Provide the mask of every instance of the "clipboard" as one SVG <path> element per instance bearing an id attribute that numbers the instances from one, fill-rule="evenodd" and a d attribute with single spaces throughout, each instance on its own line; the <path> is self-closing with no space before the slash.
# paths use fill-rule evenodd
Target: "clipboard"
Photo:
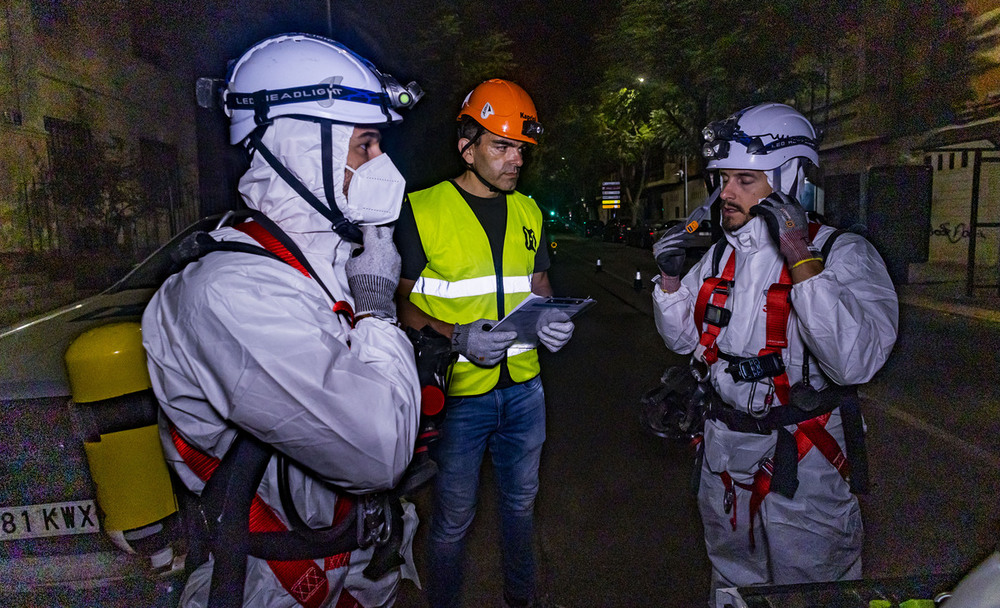
<path id="1" fill-rule="evenodd" d="M 492 326 L 490 331 L 517 331 L 517 337 L 514 343 L 533 347 L 538 345 L 537 328 L 538 320 L 542 314 L 555 310 L 561 311 L 571 318 L 576 317 L 596 303 L 592 298 L 560 297 L 545 297 L 531 294 L 502 319 Z"/>

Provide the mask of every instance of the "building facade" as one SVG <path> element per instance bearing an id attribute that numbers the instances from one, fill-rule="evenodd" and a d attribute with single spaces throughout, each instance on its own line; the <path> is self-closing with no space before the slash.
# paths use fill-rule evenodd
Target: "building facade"
<path id="1" fill-rule="evenodd" d="M 133 261 L 151 250 L 197 216 L 197 175 L 194 98 L 185 56 L 174 39 L 183 22 L 167 8 L 151 1 L 72 0 L 55 2 L 39 0 L 2 0 L 0 11 L 0 253 L 61 253 L 111 249 Z"/>

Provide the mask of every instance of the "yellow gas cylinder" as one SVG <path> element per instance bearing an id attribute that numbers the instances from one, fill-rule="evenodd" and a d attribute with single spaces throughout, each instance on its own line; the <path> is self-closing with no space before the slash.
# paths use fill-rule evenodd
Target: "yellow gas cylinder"
<path id="1" fill-rule="evenodd" d="M 170 567 L 174 557 L 171 543 L 180 533 L 177 502 L 160 442 L 156 420 L 157 406 L 151 388 L 141 336 L 141 325 L 135 322 L 122 322 L 97 327 L 82 334 L 71 343 L 65 354 L 65 359 L 73 402 L 74 416 L 82 436 L 105 532 L 116 545 L 124 551 L 148 556 L 154 569 Z"/>

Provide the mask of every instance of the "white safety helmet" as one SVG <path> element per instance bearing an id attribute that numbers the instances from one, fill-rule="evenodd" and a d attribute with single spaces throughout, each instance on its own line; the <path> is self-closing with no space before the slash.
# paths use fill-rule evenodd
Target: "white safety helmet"
<path id="1" fill-rule="evenodd" d="M 230 66 L 223 95 L 224 108 L 231 121 L 230 138 L 232 145 L 242 142 L 258 127 L 280 116 L 326 119 L 348 124 L 383 125 L 399 122 L 402 118 L 395 109 L 413 106 L 424 93 L 415 82 L 403 87 L 389 75 L 381 73 L 372 63 L 335 41 L 311 34 L 281 34 L 266 39 L 253 46 Z"/>
<path id="2" fill-rule="evenodd" d="M 721 121 L 712 122 L 701 131 L 705 141 L 702 152 L 708 161 L 707 169 L 711 171 L 722 169 L 744 169 L 764 171 L 772 188 L 794 196 L 803 189 L 805 164 L 803 158 L 818 167 L 818 137 L 811 123 L 800 113 L 788 105 L 776 103 L 765 103 L 746 108 Z"/>
<path id="3" fill-rule="evenodd" d="M 354 125 L 379 127 L 403 120 L 396 109 L 412 107 L 424 93 L 414 81 L 404 87 L 389 75 L 381 73 L 372 63 L 335 41 L 314 35 L 293 33 L 272 36 L 254 45 L 230 66 L 223 95 L 223 107 L 231 120 L 230 139 L 233 144 L 244 143 L 253 154 L 251 168 L 241 181 L 241 192 L 256 205 L 266 204 L 258 187 L 275 183 L 270 176 L 272 172 L 304 201 L 330 222 L 331 229 L 347 241 L 361 244 L 362 235 L 358 225 L 391 222 L 397 217 L 406 182 L 387 156 L 374 159 L 355 169 L 347 166 L 348 145 Z M 348 169 L 354 173 L 348 194 L 343 191 L 344 174 Z"/>

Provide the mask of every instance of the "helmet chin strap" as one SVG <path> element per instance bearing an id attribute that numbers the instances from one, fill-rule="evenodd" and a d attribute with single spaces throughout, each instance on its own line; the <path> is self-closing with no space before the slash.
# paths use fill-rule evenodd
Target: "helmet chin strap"
<path id="1" fill-rule="evenodd" d="M 489 190 L 494 193 L 503 194 L 510 194 L 515 190 L 504 190 L 500 189 L 485 179 L 475 168 L 472 164 L 466 162 L 467 169 L 471 171 L 480 182 Z"/>
<path id="2" fill-rule="evenodd" d="M 267 126 L 263 125 L 253 131 L 250 137 L 251 149 L 257 151 L 271 167 L 296 193 L 325 218 L 331 222 L 331 229 L 343 239 L 356 244 L 363 244 L 363 236 L 359 227 L 344 216 L 336 202 L 333 195 L 332 158 L 332 134 L 329 127 L 320 122 L 322 152 L 324 191 L 328 202 L 324 205 L 302 182 L 283 165 L 279 161 L 263 142 L 262 138 Z"/>
<path id="3" fill-rule="evenodd" d="M 774 191 L 779 191 L 793 198 L 796 198 L 799 184 L 801 180 L 801 162 L 796 158 L 788 160 L 782 165 L 770 171 L 766 171 L 765 174 L 770 185 Z M 784 181 L 791 181 L 787 191 L 783 187 Z"/>

